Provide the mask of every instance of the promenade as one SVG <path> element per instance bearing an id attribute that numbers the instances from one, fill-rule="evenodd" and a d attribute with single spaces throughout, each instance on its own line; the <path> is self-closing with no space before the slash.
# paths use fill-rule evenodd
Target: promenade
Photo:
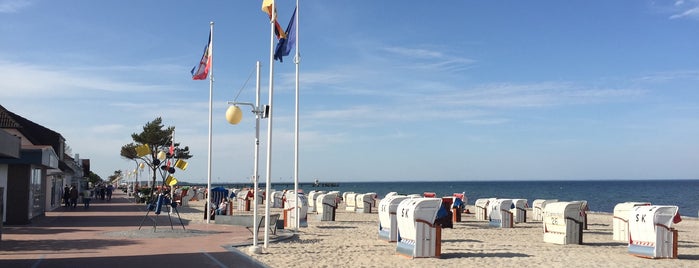
<path id="1" fill-rule="evenodd" d="M 139 231 L 139 226 L 146 215 L 145 205 L 132 203 L 120 190 L 111 201 L 93 200 L 89 209 L 85 209 L 81 204 L 76 208 L 61 207 L 35 220 L 31 224 L 22 226 L 4 226 L 0 243 L 0 267 L 24 268 L 61 267 L 210 267 L 265 267 L 230 245 L 250 242 L 250 232 L 243 227 L 228 225 L 209 224 L 182 219 L 185 229 L 180 224 L 177 216 L 169 217 L 165 210 L 157 217 L 151 212 Z"/>

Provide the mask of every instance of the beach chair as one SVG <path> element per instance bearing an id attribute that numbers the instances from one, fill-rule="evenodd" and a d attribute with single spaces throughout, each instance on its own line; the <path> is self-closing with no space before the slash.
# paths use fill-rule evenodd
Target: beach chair
<path id="1" fill-rule="evenodd" d="M 183 204 L 183 199 L 187 194 L 189 189 L 187 188 L 185 189 L 181 189 L 180 193 L 175 195 L 174 194 L 173 201 L 175 202 L 179 205 L 177 206 L 182 206 Z"/>
<path id="2" fill-rule="evenodd" d="M 210 200 L 213 205 L 208 210 L 208 211 L 204 213 L 210 213 L 215 212 L 218 208 L 218 207 L 222 200 L 228 196 L 228 190 L 223 187 L 218 186 L 220 187 L 215 187 L 211 189 L 209 193 L 210 195 Z M 213 214 L 211 218 L 212 220 L 213 218 Z M 205 205 L 208 207 L 208 204 Z"/>
<path id="3" fill-rule="evenodd" d="M 270 232 L 272 235 L 276 235 L 277 226 L 277 222 L 280 218 L 280 214 L 271 214 L 270 217 L 270 224 L 269 228 Z M 246 229 L 251 232 L 252 236 L 258 235 L 261 227 L 264 226 L 265 222 L 265 216 L 261 215 L 259 221 L 258 219 L 257 229 L 253 230 L 254 226 L 246 226 Z"/>

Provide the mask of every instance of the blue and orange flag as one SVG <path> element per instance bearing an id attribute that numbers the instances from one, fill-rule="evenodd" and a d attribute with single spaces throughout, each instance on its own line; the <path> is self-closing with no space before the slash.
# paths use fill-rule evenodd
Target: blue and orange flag
<path id="1" fill-rule="evenodd" d="M 212 45 L 212 37 L 210 31 L 209 40 L 205 47 L 204 52 L 199 64 L 191 70 L 193 80 L 205 80 L 208 76 L 211 65 L 212 59 L 211 55 L 212 55 L 211 51 Z M 196 73 L 195 71 L 196 68 Z"/>
<path id="2" fill-rule="evenodd" d="M 296 18 L 297 10 L 295 9 L 290 21 L 285 32 L 286 37 L 280 39 L 276 47 L 274 55 L 274 59 L 283 62 L 283 56 L 288 56 L 291 50 L 295 47 L 296 43 Z"/>
<path id="3" fill-rule="evenodd" d="M 277 15 L 275 1 L 273 0 L 263 0 L 262 3 L 262 11 L 266 13 L 270 19 L 270 22 L 273 22 L 275 25 L 275 34 L 278 40 L 279 39 L 286 38 L 286 35 L 277 20 Z"/>

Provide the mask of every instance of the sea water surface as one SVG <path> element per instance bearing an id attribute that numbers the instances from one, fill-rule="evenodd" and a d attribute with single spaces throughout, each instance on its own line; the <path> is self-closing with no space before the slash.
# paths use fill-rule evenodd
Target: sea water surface
<path id="1" fill-rule="evenodd" d="M 675 205 L 679 207 L 680 214 L 684 216 L 697 217 L 699 212 L 699 180 L 615 180 L 605 181 L 592 180 L 588 181 L 419 181 L 397 182 L 339 182 L 331 187 L 315 187 L 310 183 L 301 184 L 305 193 L 315 190 L 365 193 L 374 191 L 380 198 L 390 192 L 397 192 L 401 194 L 422 194 L 426 192 L 435 192 L 437 196 L 450 196 L 454 193 L 465 193 L 468 198 L 468 204 L 473 205 L 476 199 L 483 198 L 520 198 L 527 199 L 530 207 L 534 199 L 556 199 L 563 201 L 587 200 L 591 211 L 612 213 L 616 204 L 623 202 L 649 202 L 654 205 Z M 285 189 L 293 189 L 293 184 L 273 184 L 273 188 L 278 190 Z"/>

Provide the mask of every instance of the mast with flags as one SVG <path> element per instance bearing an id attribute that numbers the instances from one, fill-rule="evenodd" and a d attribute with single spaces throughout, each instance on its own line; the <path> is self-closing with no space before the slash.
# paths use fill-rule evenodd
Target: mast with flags
<path id="1" fill-rule="evenodd" d="M 265 194 L 265 219 L 264 242 L 264 248 L 267 248 L 269 243 L 270 210 L 271 184 L 271 170 L 272 132 L 272 116 L 274 107 L 273 104 L 273 84 L 274 62 L 274 50 L 275 28 L 277 35 L 281 35 L 276 18 L 277 16 L 275 2 L 274 0 L 263 0 L 262 5 L 262 11 L 268 14 L 270 19 L 270 63 L 269 82 L 268 105 L 267 117 L 268 121 L 267 132 L 266 179 Z"/>
<path id="2" fill-rule="evenodd" d="M 290 20 L 285 31 L 282 33 L 278 33 L 280 27 L 278 22 L 276 19 L 276 13 L 269 17 L 274 18 L 274 22 L 276 34 L 279 40 L 275 49 L 274 50 L 274 60 L 279 60 L 280 63 L 283 62 L 283 57 L 289 55 L 292 49 L 295 49 L 294 61 L 296 74 L 295 75 L 295 130 L 294 153 L 294 182 L 295 204 L 299 205 L 298 194 L 299 190 L 298 185 L 299 180 L 298 175 L 298 170 L 299 124 L 299 66 L 300 60 L 298 46 L 298 0 L 297 0 L 295 8 Z M 300 224 L 300 211 L 297 207 L 295 210 L 295 226 L 294 230 L 297 231 Z M 271 74 L 270 76 L 270 85 L 271 83 Z M 263 1 L 267 3 L 271 1 Z M 265 9 L 263 3 L 263 10 Z"/>
<path id="3" fill-rule="evenodd" d="M 207 191 L 210 191 L 211 187 L 212 150 L 212 109 L 213 87 L 213 30 L 214 22 L 210 21 L 210 29 L 209 40 L 204 50 L 204 53 L 198 65 L 191 70 L 193 80 L 205 80 L 208 76 L 209 80 L 209 94 L 208 137 L 208 149 L 207 172 Z M 207 193 L 206 197 L 207 206 L 210 206 L 210 194 Z M 206 223 L 210 223 L 210 213 L 206 213 Z"/>

